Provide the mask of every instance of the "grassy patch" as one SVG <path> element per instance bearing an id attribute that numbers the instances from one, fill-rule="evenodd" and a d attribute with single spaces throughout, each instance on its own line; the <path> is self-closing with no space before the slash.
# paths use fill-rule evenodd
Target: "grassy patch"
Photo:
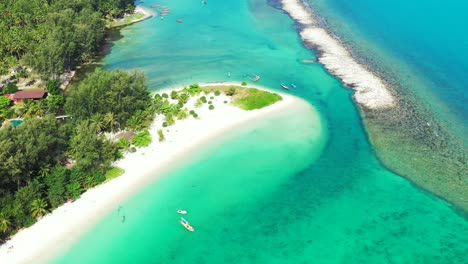
<path id="1" fill-rule="evenodd" d="M 211 92 L 218 90 L 226 94 L 231 94 L 232 88 L 236 89 L 235 90 L 235 95 L 233 95 L 232 104 L 241 108 L 245 110 L 249 110 L 260 109 L 267 106 L 271 105 L 278 101 L 282 100 L 282 97 L 278 94 L 254 88 L 248 88 L 237 86 L 208 86 L 202 88 L 204 91 Z"/>
<path id="2" fill-rule="evenodd" d="M 106 181 L 109 181 L 113 179 L 122 175 L 125 171 L 125 170 L 118 167 L 112 167 L 107 171 L 105 175 Z"/>
<path id="3" fill-rule="evenodd" d="M 128 24 L 130 24 L 137 20 L 142 19 L 144 16 L 144 14 L 138 13 L 134 13 L 134 14 L 127 16 L 126 17 L 122 19 L 117 21 L 113 21 L 109 22 L 108 27 L 117 27 L 124 26 Z"/>

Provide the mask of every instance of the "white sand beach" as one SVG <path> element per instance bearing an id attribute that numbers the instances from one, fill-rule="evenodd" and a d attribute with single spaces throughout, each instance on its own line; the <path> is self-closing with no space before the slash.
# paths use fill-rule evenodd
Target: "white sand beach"
<path id="1" fill-rule="evenodd" d="M 353 58 L 348 50 L 335 38 L 328 33 L 325 29 L 320 27 L 309 7 L 305 6 L 301 0 L 282 0 L 282 9 L 286 12 L 295 20 L 302 24 L 305 27 L 300 31 L 300 35 L 303 41 L 308 45 L 315 48 L 320 51 L 319 58 L 319 62 L 325 66 L 329 72 L 341 79 L 343 83 L 356 91 L 354 95 L 355 100 L 360 104 L 371 109 L 382 109 L 389 108 L 395 105 L 395 99 L 385 84 L 380 78 L 360 64 Z"/>
<path id="2" fill-rule="evenodd" d="M 224 102 L 231 100 L 227 95 L 213 96 L 214 110 L 209 110 L 207 103 L 198 108 L 194 108 L 195 98 L 190 99 L 187 106 L 198 113 L 200 119 L 196 119 L 191 116 L 184 120 L 179 120 L 172 126 L 164 128 L 165 141 L 158 142 L 158 131 L 161 127 L 162 117 L 156 117 L 150 129 L 153 140 L 148 147 L 138 149 L 135 153 L 129 153 L 114 165 L 125 169 L 125 173 L 119 177 L 87 191 L 77 200 L 72 203 L 66 203 L 41 219 L 31 227 L 21 230 L 5 244 L 0 247 L 0 263 L 43 263 L 69 247 L 106 214 L 115 209 L 131 195 L 150 182 L 154 182 L 159 177 L 163 177 L 166 171 L 178 164 L 195 149 L 202 146 L 213 138 L 222 136 L 223 132 L 233 129 L 249 122 L 274 115 L 294 105 L 308 103 L 296 97 L 278 92 L 284 99 L 274 104 L 258 110 L 246 111 Z M 212 85 L 238 85 L 238 83 L 212 83 Z M 251 87 L 261 88 L 262 87 L 248 85 Z M 175 90 L 179 90 L 183 87 L 176 87 Z"/>
<path id="3" fill-rule="evenodd" d="M 140 13 L 144 15 L 145 16 L 141 18 L 133 22 L 138 22 L 149 18 L 156 15 L 156 12 L 152 10 L 139 5 L 137 5 L 134 12 L 136 13 Z"/>

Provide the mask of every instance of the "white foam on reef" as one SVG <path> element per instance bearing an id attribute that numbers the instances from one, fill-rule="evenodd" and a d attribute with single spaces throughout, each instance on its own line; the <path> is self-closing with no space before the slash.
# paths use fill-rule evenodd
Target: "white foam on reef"
<path id="1" fill-rule="evenodd" d="M 283 10 L 289 14 L 296 21 L 303 25 L 303 29 L 301 29 L 300 34 L 301 38 L 306 44 L 314 47 L 321 52 L 319 62 L 324 65 L 328 71 L 342 80 L 344 84 L 355 90 L 354 98 L 360 104 L 371 109 L 385 109 L 395 106 L 395 99 L 383 81 L 373 73 L 360 64 L 354 59 L 349 51 L 337 39 L 332 36 L 323 28 L 317 22 L 311 10 L 300 0 L 281 0 Z"/>

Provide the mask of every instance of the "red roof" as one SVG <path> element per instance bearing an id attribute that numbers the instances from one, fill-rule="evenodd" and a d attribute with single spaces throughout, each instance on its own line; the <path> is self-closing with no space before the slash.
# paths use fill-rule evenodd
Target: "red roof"
<path id="1" fill-rule="evenodd" d="M 44 90 L 28 90 L 24 91 L 19 91 L 14 94 L 14 99 L 39 99 L 44 98 L 47 92 Z"/>

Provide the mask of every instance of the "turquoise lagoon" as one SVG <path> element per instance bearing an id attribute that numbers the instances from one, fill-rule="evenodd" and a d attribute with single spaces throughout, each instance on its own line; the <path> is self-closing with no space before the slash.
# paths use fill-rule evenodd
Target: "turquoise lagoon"
<path id="1" fill-rule="evenodd" d="M 290 92 L 304 99 L 316 107 L 317 113 L 299 105 L 277 116 L 233 130 L 193 153 L 189 159 L 181 161 L 178 168 L 162 176 L 116 208 L 69 249 L 55 259 L 54 263 L 465 263 L 468 249 L 468 221 L 447 203 L 420 189 L 384 168 L 376 159 L 349 91 L 317 64 L 304 64 L 300 60 L 315 57 L 312 52 L 304 48 L 290 19 L 280 11 L 259 0 L 243 0 L 210 1 L 206 6 L 197 1 L 157 1 L 171 8 L 171 14 L 163 20 L 157 17 L 122 29 L 122 38 L 115 41 L 110 53 L 104 60 L 106 68 L 143 69 L 147 75 L 150 89 L 154 90 L 196 82 L 248 80 L 243 75 L 253 72 L 262 76 L 259 84 L 280 90 L 280 82 L 295 83 L 297 87 Z M 189 233 L 179 225 L 176 210 L 181 207 L 190 211 L 186 218 L 196 227 L 196 232 Z M 156 1 L 145 1 L 144 6 L 154 5 Z"/>

